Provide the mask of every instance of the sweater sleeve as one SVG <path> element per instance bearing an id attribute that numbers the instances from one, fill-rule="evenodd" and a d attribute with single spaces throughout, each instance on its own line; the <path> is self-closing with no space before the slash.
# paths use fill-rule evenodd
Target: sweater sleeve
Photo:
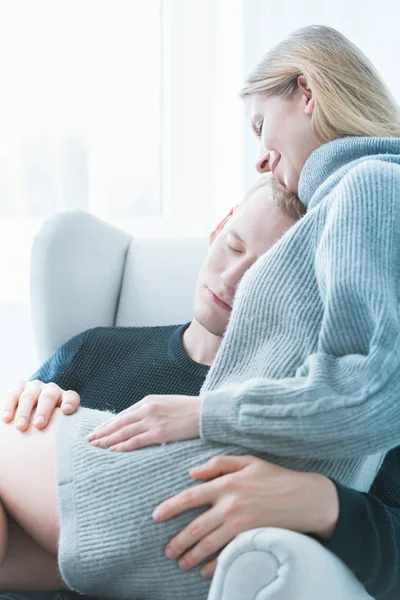
<path id="1" fill-rule="evenodd" d="M 352 169 L 335 188 L 315 253 L 315 270 L 323 305 L 323 317 L 316 351 L 298 367 L 293 377 L 281 379 L 255 378 L 239 384 L 204 393 L 201 411 L 200 434 L 203 439 L 218 442 L 238 443 L 253 451 L 268 451 L 276 455 L 333 459 L 351 458 L 379 453 L 399 444 L 400 434 L 400 278 L 400 166 L 391 163 L 371 160 Z"/>
<path id="2" fill-rule="evenodd" d="M 60 386 L 63 390 L 73 389 L 73 385 L 71 380 L 72 376 L 74 362 L 85 343 L 85 342 L 89 330 L 78 334 L 70 339 L 63 345 L 30 377 L 30 381 L 35 380 L 39 380 L 45 383 L 53 382 Z"/>
<path id="3" fill-rule="evenodd" d="M 334 482 L 338 491 L 340 511 L 339 518 L 333 537 L 327 542 L 319 541 L 328 549 L 336 554 L 355 574 L 365 587 L 370 595 L 379 600 L 397 600 L 400 587 L 400 500 L 398 493 L 398 486 L 394 488 L 394 481 L 387 480 L 381 490 L 378 486 L 372 493 L 364 493 L 353 490 Z M 392 499 L 380 492 L 384 489 L 389 492 L 392 487 L 397 493 Z M 388 456 L 393 462 L 394 458 L 393 451 Z M 381 477 L 380 473 L 377 478 Z"/>

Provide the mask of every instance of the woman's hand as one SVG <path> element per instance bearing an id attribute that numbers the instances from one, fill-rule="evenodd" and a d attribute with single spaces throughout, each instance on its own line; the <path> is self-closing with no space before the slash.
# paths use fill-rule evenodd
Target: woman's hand
<path id="1" fill-rule="evenodd" d="M 175 395 L 153 395 L 146 397 L 136 404 L 120 413 L 103 425 L 93 430 L 86 439 L 96 446 L 118 451 L 128 451 L 147 446 L 182 440 L 194 439 L 199 437 L 199 415 L 202 398 L 198 397 Z"/>
<path id="2" fill-rule="evenodd" d="M 60 407 L 63 413 L 69 415 L 75 412 L 78 408 L 80 404 L 80 396 L 74 391 L 68 390 L 64 390 L 54 383 L 44 383 L 38 380 L 31 381 L 20 381 L 9 393 L 4 407 L 4 411 L 2 417 L 4 422 L 9 423 L 15 418 L 16 428 L 22 432 L 27 430 L 31 420 L 34 409 L 36 408 L 36 412 L 33 424 L 37 429 L 44 429 L 47 425 L 56 407 Z"/>
<path id="3" fill-rule="evenodd" d="M 153 513 L 153 519 L 157 521 L 167 520 L 189 509 L 211 504 L 210 509 L 199 516 L 170 541 L 165 551 L 166 556 L 172 559 L 179 558 L 178 565 L 184 570 L 192 568 L 223 548 L 240 533 L 258 527 L 278 527 L 304 533 L 314 533 L 327 540 L 332 536 L 339 515 L 338 495 L 335 485 L 328 479 L 318 474 L 291 471 L 251 456 L 218 456 L 189 472 L 193 478 L 211 480 L 183 491 L 158 506 Z M 216 558 L 202 567 L 201 574 L 207 578 L 213 576 L 216 566 Z"/>

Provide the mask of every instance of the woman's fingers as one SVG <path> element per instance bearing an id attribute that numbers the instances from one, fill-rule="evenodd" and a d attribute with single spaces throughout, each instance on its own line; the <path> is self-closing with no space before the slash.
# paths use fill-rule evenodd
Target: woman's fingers
<path id="1" fill-rule="evenodd" d="M 153 431 L 147 431 L 141 434 L 138 434 L 123 442 L 110 446 L 109 450 L 113 451 L 124 452 L 134 450 L 140 448 L 159 444 L 156 435 Z"/>
<path id="2" fill-rule="evenodd" d="M 24 395 L 21 396 L 19 405 L 17 411 L 17 423 L 20 416 L 21 416 L 27 420 L 27 426 L 28 426 L 32 416 L 33 409 L 36 405 L 36 411 L 33 423 L 36 428 L 41 429 L 46 427 L 55 409 L 61 403 L 62 390 L 57 384 L 53 383 L 45 384 L 41 383 L 41 389 L 37 395 L 36 390 L 31 396 L 32 401 L 28 407 L 25 406 L 24 401 Z"/>
<path id="3" fill-rule="evenodd" d="M 56 407 L 61 406 L 61 409 L 64 414 L 71 414 L 76 411 L 80 403 L 80 396 L 73 390 L 64 391 L 55 384 L 46 384 L 42 390 L 37 401 L 37 407 L 35 417 L 33 423 L 37 429 L 44 429 L 48 424 L 53 414 Z"/>
<path id="4" fill-rule="evenodd" d="M 2 417 L 3 421 L 8 423 L 12 421 L 14 417 L 17 406 L 21 395 L 24 390 L 27 383 L 26 381 L 20 381 L 10 390 L 7 396 Z"/>
<path id="5" fill-rule="evenodd" d="M 43 383 L 38 380 L 27 382 L 19 398 L 14 417 L 17 429 L 25 432 L 28 427 L 33 410 L 37 403 L 38 398 L 43 388 Z"/>
<path id="6" fill-rule="evenodd" d="M 138 423 L 136 422 L 122 427 L 113 432 L 91 441 L 91 444 L 97 447 L 108 448 L 114 446 L 119 445 L 145 432 L 145 430 L 142 423 Z"/>
<path id="7" fill-rule="evenodd" d="M 116 432 L 124 427 L 141 420 L 142 416 L 139 409 L 134 411 L 129 410 L 129 411 L 119 414 L 106 423 L 94 429 L 85 439 L 91 442 L 105 438 Z"/>
<path id="8" fill-rule="evenodd" d="M 243 456 L 216 456 L 211 459 L 202 465 L 190 469 L 190 474 L 193 478 L 200 479 L 212 479 L 220 476 L 238 471 L 242 469 L 249 464 L 249 460 L 253 457 Z"/>
<path id="9" fill-rule="evenodd" d="M 180 557 L 185 558 L 181 555 L 197 544 L 197 553 L 189 555 L 189 552 L 185 556 L 189 556 L 187 563 L 190 568 L 208 556 L 208 553 L 196 562 L 194 562 L 201 553 L 201 551 L 205 552 L 208 547 L 208 543 L 204 543 L 204 540 L 208 539 L 207 536 L 222 525 L 221 517 L 215 509 L 213 507 L 195 519 L 170 541 L 165 549 L 165 554 L 168 558 L 173 559 Z M 183 563 L 179 562 L 179 567 L 184 568 Z"/>
<path id="10" fill-rule="evenodd" d="M 15 419 L 16 427 L 22 432 L 28 429 L 34 409 L 36 408 L 35 417 L 33 423 L 37 429 L 44 429 L 47 425 L 56 407 L 61 406 L 64 414 L 70 414 L 76 410 L 80 403 L 80 397 L 75 391 L 64 391 L 56 384 L 52 382 L 48 383 L 44 383 L 38 380 L 31 381 L 20 381 L 10 392 L 7 399 L 3 416 L 4 422 L 10 422 Z"/>
<path id="11" fill-rule="evenodd" d="M 77 392 L 70 390 L 66 390 L 68 391 L 63 391 L 62 395 L 61 404 L 61 409 L 64 414 L 73 414 L 77 410 L 80 405 L 80 397 Z"/>
<path id="12" fill-rule="evenodd" d="M 197 485 L 191 488 L 186 489 L 158 505 L 153 512 L 152 516 L 155 521 L 160 522 L 169 519 L 190 509 L 213 503 L 215 496 L 214 486 L 213 486 L 212 482 Z"/>

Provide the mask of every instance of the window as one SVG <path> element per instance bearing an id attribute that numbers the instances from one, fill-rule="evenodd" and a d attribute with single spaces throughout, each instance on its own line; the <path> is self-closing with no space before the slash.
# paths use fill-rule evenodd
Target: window
<path id="1" fill-rule="evenodd" d="M 0 4 L 0 69 L 2 85 L 0 100 L 0 319 L 3 343 L 0 347 L 1 385 L 29 375 L 35 366 L 33 358 L 34 345 L 29 326 L 29 261 L 32 239 L 46 218 L 59 211 L 74 209 L 86 210 L 138 236 L 183 236 L 206 235 L 212 227 L 242 197 L 243 109 L 238 93 L 243 81 L 242 0 L 34 0 L 3 0 Z"/>

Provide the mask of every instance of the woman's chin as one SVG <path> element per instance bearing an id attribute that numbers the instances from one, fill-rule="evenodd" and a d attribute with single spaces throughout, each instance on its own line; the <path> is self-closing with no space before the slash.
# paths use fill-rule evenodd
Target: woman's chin
<path id="1" fill-rule="evenodd" d="M 284 172 L 281 180 L 279 181 L 288 191 L 297 195 L 298 193 L 298 184 L 299 180 L 297 174 L 290 173 L 286 172 Z"/>

